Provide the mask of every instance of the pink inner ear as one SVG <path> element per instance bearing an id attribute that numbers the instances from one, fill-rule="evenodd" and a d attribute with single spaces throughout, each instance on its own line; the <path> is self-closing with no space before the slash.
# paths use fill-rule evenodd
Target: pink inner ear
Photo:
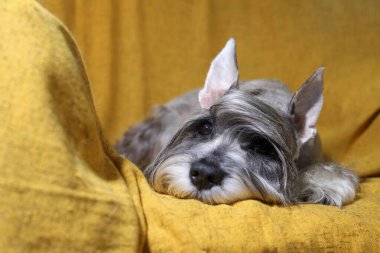
<path id="1" fill-rule="evenodd" d="M 219 98 L 223 96 L 228 89 L 238 80 L 238 71 L 236 59 L 235 44 L 235 40 L 232 38 L 228 40 L 225 46 L 222 50 L 215 58 L 212 62 L 209 70 L 207 74 L 204 87 L 199 93 L 199 100 L 201 107 L 207 109 L 216 103 Z"/>
<path id="2" fill-rule="evenodd" d="M 217 102 L 217 100 L 225 94 L 227 90 L 225 89 L 216 89 L 207 91 L 203 89 L 202 89 L 199 94 L 199 101 L 202 108 L 207 109 L 208 109 Z"/>
<path id="3" fill-rule="evenodd" d="M 212 99 L 210 95 L 211 94 L 200 94 L 199 97 L 199 101 L 202 108 L 207 109 L 211 107 L 212 105 Z"/>

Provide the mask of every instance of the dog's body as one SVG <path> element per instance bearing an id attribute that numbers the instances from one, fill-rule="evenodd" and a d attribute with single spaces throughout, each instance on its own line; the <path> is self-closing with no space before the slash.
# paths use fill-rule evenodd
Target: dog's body
<path id="1" fill-rule="evenodd" d="M 230 39 L 211 65 L 204 88 L 188 93 L 154 109 L 152 117 L 131 128 L 116 145 L 117 150 L 138 165 L 143 171 L 150 183 L 156 191 L 173 195 L 180 198 L 195 198 L 210 204 L 229 203 L 246 199 L 257 199 L 270 203 L 286 204 L 295 203 L 319 203 L 339 206 L 353 201 L 359 180 L 353 172 L 334 163 L 324 163 L 319 137 L 316 128 L 316 122 L 323 103 L 322 91 L 323 87 L 322 82 L 323 68 L 318 69 L 294 95 L 282 82 L 265 79 L 243 82 L 238 80 L 238 73 L 235 55 L 235 41 Z"/>

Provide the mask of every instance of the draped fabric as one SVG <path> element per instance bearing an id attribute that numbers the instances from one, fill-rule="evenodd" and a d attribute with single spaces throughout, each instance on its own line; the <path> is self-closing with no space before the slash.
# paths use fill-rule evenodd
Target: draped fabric
<path id="1" fill-rule="evenodd" d="M 375 252 L 379 249 L 380 221 L 380 155 L 379 149 L 380 111 L 380 27 L 380 2 L 373 0 L 352 2 L 338 1 L 114 1 L 95 0 L 91 1 L 14 0 L 0 2 L 0 188 L 0 252 L 274 252 Z M 282 80 L 295 91 L 318 66 L 326 66 L 324 107 L 318 125 L 327 156 L 353 168 L 363 179 L 357 201 L 341 209 L 322 205 L 302 205 L 289 207 L 271 206 L 255 200 L 242 201 L 231 205 L 207 205 L 195 200 L 182 200 L 153 192 L 137 167 L 115 154 L 110 145 L 131 125 L 144 118 L 152 105 L 164 102 L 184 92 L 202 85 L 210 62 L 231 35 L 236 38 L 240 79 L 271 78 Z M 62 23 L 47 11 L 45 7 L 61 19 Z"/>
<path id="2" fill-rule="evenodd" d="M 152 105 L 163 103 L 182 93 L 203 85 L 210 62 L 222 48 L 229 37 L 235 37 L 237 44 L 237 54 L 240 79 L 271 78 L 286 82 L 294 91 L 320 66 L 325 66 L 325 101 L 319 124 L 319 128 L 327 156 L 360 170 L 361 175 L 374 175 L 378 172 L 380 151 L 376 144 L 380 142 L 380 136 L 376 130 L 380 129 L 379 115 L 380 74 L 378 67 L 380 63 L 380 34 L 379 1 L 374 0 L 356 1 L 227 1 L 141 1 L 137 0 L 113 1 L 99 0 L 93 1 L 67 0 L 63 1 L 43 0 L 44 4 L 66 24 L 73 33 L 83 54 L 91 83 L 96 109 L 106 135 L 113 144 L 129 126 L 144 118 Z"/>

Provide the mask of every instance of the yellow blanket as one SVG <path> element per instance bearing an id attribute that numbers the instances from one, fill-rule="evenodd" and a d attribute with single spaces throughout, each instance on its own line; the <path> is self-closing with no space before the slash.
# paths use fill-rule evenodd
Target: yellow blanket
<path id="1" fill-rule="evenodd" d="M 60 3 L 45 1 L 49 8 L 61 16 L 77 35 L 85 57 L 92 82 L 91 87 L 76 44 L 65 27 L 36 2 L 29 0 L 0 1 L 0 252 L 208 252 L 374 252 L 379 251 L 380 221 L 380 170 L 379 136 L 380 86 L 380 6 L 377 1 L 347 3 L 343 1 L 270 2 L 254 1 L 176 2 L 102 1 L 64 1 Z M 242 78 L 275 77 L 291 84 L 294 90 L 319 65 L 327 66 L 325 100 L 325 106 L 319 126 L 328 156 L 354 168 L 362 176 L 367 176 L 357 200 L 341 209 L 318 205 L 304 205 L 289 207 L 270 206 L 254 200 L 243 201 L 232 205 L 209 206 L 195 200 L 181 200 L 153 192 L 137 168 L 114 153 L 107 140 L 114 141 L 126 126 L 143 117 L 148 107 L 201 84 L 211 58 L 231 35 L 236 36 Z M 91 92 L 97 100 L 94 106 Z"/>

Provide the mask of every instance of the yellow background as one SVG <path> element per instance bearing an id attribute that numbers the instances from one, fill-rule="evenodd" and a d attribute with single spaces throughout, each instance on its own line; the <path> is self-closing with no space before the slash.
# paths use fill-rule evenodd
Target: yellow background
<path id="1" fill-rule="evenodd" d="M 268 78 L 282 80 L 295 90 L 320 66 L 326 66 L 325 83 L 325 105 L 318 124 L 327 156 L 359 169 L 363 175 L 374 175 L 379 167 L 379 163 L 372 160 L 379 160 L 380 124 L 378 117 L 380 101 L 380 2 L 375 0 L 355 1 L 338 0 L 306 1 L 165 1 L 142 1 L 136 0 L 120 1 L 98 0 L 94 1 L 68 0 L 62 1 L 44 0 L 43 4 L 63 21 L 73 33 L 79 45 L 88 71 L 97 112 L 107 137 L 113 144 L 129 126 L 144 118 L 152 105 L 165 102 L 182 93 L 203 85 L 210 62 L 230 36 L 237 39 L 237 55 L 241 79 Z"/>
<path id="2" fill-rule="evenodd" d="M 375 252 L 379 250 L 380 222 L 380 184 L 379 125 L 379 37 L 380 7 L 378 1 L 195 1 L 43 1 L 45 5 L 63 20 L 76 37 L 85 62 L 86 68 L 70 33 L 59 21 L 33 0 L 0 1 L 0 236 L 0 252 L 140 252 L 144 250 L 154 252 Z M 361 184 L 361 190 L 355 202 L 342 208 L 317 205 L 303 205 L 287 207 L 271 206 L 255 200 L 242 201 L 232 205 L 210 206 L 195 200 L 181 200 L 152 191 L 140 171 L 130 163 L 114 153 L 107 140 L 114 141 L 128 125 L 144 117 L 149 107 L 202 84 L 210 61 L 231 35 L 238 40 L 238 57 L 242 79 L 271 76 L 289 83 L 294 91 L 320 64 L 326 66 L 325 105 L 319 126 L 328 155 L 350 165 L 362 176 L 369 176 Z"/>

